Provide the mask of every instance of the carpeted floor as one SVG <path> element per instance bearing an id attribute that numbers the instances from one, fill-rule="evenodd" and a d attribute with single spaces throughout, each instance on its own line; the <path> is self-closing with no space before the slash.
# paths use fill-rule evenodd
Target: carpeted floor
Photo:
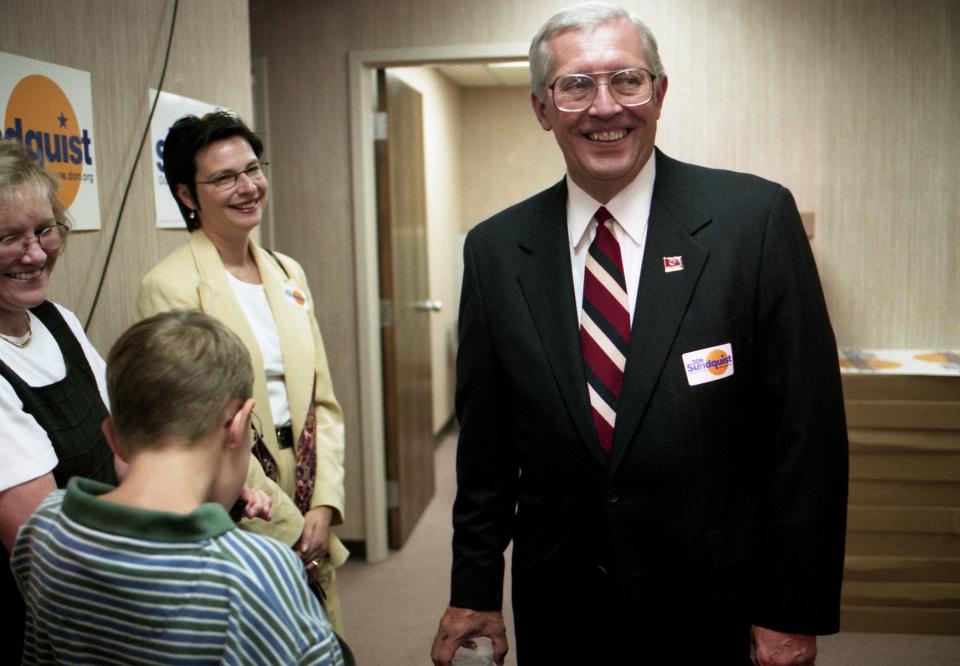
<path id="1" fill-rule="evenodd" d="M 437 493 L 403 550 L 393 552 L 387 560 L 372 565 L 353 558 L 339 570 L 346 638 L 355 652 L 359 666 L 422 666 L 430 664 L 430 649 L 439 618 L 447 604 L 450 564 L 451 508 L 455 490 L 454 468 L 455 436 L 447 436 L 436 453 Z M 960 636 L 941 636 L 842 632 L 838 635 L 820 638 L 818 666 L 960 666 Z M 512 645 L 512 620 L 507 603 L 504 612 Z M 507 656 L 506 666 L 516 666 L 512 653 Z"/>

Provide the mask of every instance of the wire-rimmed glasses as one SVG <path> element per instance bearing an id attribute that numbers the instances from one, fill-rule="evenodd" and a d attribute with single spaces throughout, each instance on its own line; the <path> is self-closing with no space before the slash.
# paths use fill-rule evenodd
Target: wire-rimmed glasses
<path id="1" fill-rule="evenodd" d="M 27 251 L 31 242 L 36 241 L 45 253 L 55 252 L 61 248 L 67 231 L 67 226 L 59 221 L 55 223 L 35 229 L 33 234 L 21 235 L 8 235 L 0 237 L 0 260 L 7 261 L 14 261 L 22 257 Z"/>
<path id="2" fill-rule="evenodd" d="M 215 177 L 209 180 L 197 180 L 197 184 L 209 184 L 220 190 L 229 190 L 236 187 L 240 174 L 245 175 L 253 181 L 258 182 L 262 181 L 265 177 L 264 168 L 269 165 L 269 162 L 257 162 L 252 164 L 240 172 L 227 171 L 218 173 Z"/>
<path id="3" fill-rule="evenodd" d="M 557 78 L 549 87 L 553 95 L 554 102 L 559 110 L 569 112 L 577 112 L 585 110 L 593 104 L 600 85 L 606 85 L 614 100 L 622 106 L 633 107 L 648 103 L 652 100 L 656 75 L 643 68 L 629 68 L 620 70 L 588 73 L 579 73 L 563 75 Z"/>

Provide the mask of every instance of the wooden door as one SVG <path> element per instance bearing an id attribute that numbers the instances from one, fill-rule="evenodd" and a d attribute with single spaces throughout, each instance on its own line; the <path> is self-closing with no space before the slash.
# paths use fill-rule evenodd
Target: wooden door
<path id="1" fill-rule="evenodd" d="M 426 208 L 421 94 L 381 68 L 378 72 L 378 106 L 381 113 L 386 112 L 385 137 L 378 137 L 375 146 L 377 170 L 378 220 L 385 423 L 390 547 L 401 548 L 434 494 L 434 447 L 432 431 L 431 371 L 429 314 L 433 305 L 428 296 Z"/>

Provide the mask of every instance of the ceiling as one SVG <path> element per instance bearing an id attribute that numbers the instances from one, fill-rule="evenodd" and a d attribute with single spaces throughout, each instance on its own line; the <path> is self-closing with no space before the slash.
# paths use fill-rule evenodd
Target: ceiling
<path id="1" fill-rule="evenodd" d="M 529 87 L 531 78 L 526 60 L 518 62 L 495 63 L 445 64 L 432 67 L 438 71 L 458 85 L 464 87 L 509 87 L 518 86 Z"/>

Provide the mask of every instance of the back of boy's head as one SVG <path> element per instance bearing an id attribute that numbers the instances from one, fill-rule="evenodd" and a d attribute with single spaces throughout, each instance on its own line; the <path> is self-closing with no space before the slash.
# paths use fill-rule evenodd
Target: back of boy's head
<path id="1" fill-rule="evenodd" d="M 113 426 L 121 445 L 128 454 L 137 449 L 174 440 L 193 443 L 222 425 L 223 412 L 233 398 L 245 400 L 252 396 L 253 374 L 249 352 L 237 335 L 216 319 L 197 311 L 173 310 L 141 321 L 123 333 L 110 350 L 107 360 L 107 380 Z"/>

